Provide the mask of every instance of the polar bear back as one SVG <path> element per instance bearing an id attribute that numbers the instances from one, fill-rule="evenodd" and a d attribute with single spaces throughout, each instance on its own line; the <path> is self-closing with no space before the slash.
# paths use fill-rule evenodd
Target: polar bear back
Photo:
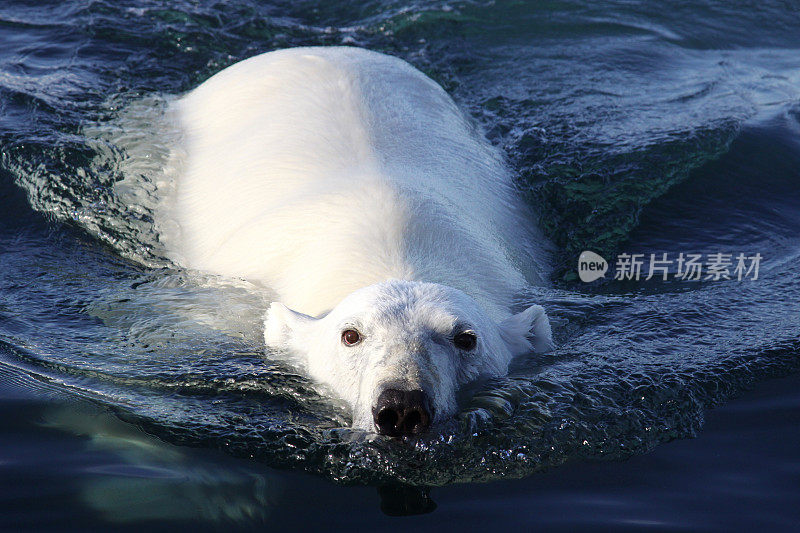
<path id="1" fill-rule="evenodd" d="M 173 197 L 164 212 L 181 230 L 167 240 L 173 257 L 186 266 L 259 282 L 271 288 L 286 305 L 311 315 L 325 312 L 354 290 L 392 277 L 443 283 L 467 292 L 492 311 L 502 314 L 512 294 L 523 286 L 525 280 L 512 263 L 509 231 L 520 227 L 520 207 L 501 159 L 436 83 L 400 59 L 351 47 L 297 48 L 268 53 L 240 62 L 220 72 L 173 104 L 185 139 Z"/>

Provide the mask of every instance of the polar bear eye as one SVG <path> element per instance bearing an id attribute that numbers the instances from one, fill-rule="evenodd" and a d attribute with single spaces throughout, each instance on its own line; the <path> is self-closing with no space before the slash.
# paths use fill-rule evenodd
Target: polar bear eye
<path id="1" fill-rule="evenodd" d="M 456 347 L 462 350 L 468 351 L 473 350 L 476 346 L 477 342 L 477 338 L 474 332 L 470 331 L 464 331 L 454 336 L 453 341 Z"/>
<path id="2" fill-rule="evenodd" d="M 353 329 L 349 329 L 342 332 L 341 338 L 344 345 L 349 346 L 353 346 L 361 341 L 361 336 L 357 330 Z"/>

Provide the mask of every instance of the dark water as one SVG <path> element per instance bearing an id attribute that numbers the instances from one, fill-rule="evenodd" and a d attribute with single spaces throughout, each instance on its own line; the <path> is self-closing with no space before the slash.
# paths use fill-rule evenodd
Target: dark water
<path id="1" fill-rule="evenodd" d="M 798 523 L 797 378 L 785 378 L 800 369 L 800 164 L 800 11 L 787 2 L 658 2 L 326 3 L 170 2 L 0 3 L 0 482 L 0 527 L 94 528 L 150 525 L 212 527 L 219 524 L 472 529 L 481 525 L 671 529 L 790 528 Z M 348 430 L 346 410 L 317 392 L 313 384 L 265 353 L 258 329 L 266 298 L 244 281 L 213 279 L 181 270 L 160 258 L 152 220 L 153 192 L 171 145 L 158 119 L 165 102 L 233 62 L 274 48 L 316 44 L 355 44 L 403 57 L 441 83 L 507 155 L 523 194 L 535 208 L 554 252 L 550 286 L 533 288 L 519 300 L 542 302 L 556 321 L 557 351 L 519 360 L 508 377 L 477 385 L 465 395 L 456 426 L 434 438 L 403 444 Z M 577 282 L 576 257 L 587 248 L 611 260 L 619 253 L 761 253 L 758 280 Z M 756 385 L 758 392 L 722 408 L 702 430 L 705 412 Z M 414 519 L 388 517 L 427 511 Z"/>

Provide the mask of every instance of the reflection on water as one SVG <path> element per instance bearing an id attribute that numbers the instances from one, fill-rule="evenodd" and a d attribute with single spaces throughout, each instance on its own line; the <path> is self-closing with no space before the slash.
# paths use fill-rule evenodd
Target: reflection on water
<path id="1" fill-rule="evenodd" d="M 86 469 L 86 482 L 80 488 L 82 501 L 99 512 L 105 521 L 121 523 L 160 520 L 178 521 L 195 520 L 218 522 L 250 522 L 266 520 L 277 494 L 282 490 L 280 480 L 253 473 L 241 467 L 210 462 L 197 462 L 196 458 L 178 447 L 167 444 L 148 435 L 132 425 L 123 423 L 111 413 L 97 408 L 90 410 L 85 407 L 77 412 L 74 407 L 55 407 L 44 411 L 43 427 L 58 429 L 87 439 L 86 452 L 93 455 L 100 454 L 111 459 Z"/>
<path id="2" fill-rule="evenodd" d="M 403 485 L 384 485 L 377 488 L 381 501 L 380 507 L 382 512 L 389 516 L 406 516 L 431 513 L 436 509 L 436 504 L 432 499 L 428 488 Z"/>

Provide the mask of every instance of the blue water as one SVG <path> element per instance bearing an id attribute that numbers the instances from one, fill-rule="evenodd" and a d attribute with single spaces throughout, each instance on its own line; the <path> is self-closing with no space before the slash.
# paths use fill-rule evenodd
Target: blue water
<path id="1" fill-rule="evenodd" d="M 791 529 L 800 522 L 796 374 L 800 367 L 800 187 L 800 11 L 783 2 L 560 2 L 501 2 L 404 3 L 20 2 L 0 4 L 0 482 L 0 529 L 209 528 L 238 527 L 475 529 L 482 526 L 563 529 Z M 250 284 L 189 273 L 161 258 L 152 218 L 153 192 L 171 145 L 159 122 L 165 102 L 238 60 L 279 47 L 351 43 L 400 56 L 441 83 L 506 155 L 554 253 L 550 283 L 520 296 L 520 303 L 542 302 L 554 320 L 557 351 L 516 361 L 508 377 L 478 384 L 463 393 L 461 413 L 448 433 L 415 443 L 400 443 L 348 430 L 348 412 L 263 349 L 259 334 L 265 298 Z M 757 281 L 611 281 L 582 284 L 576 277 L 577 256 L 587 248 L 611 259 L 618 253 L 759 253 L 764 257 Z"/>

